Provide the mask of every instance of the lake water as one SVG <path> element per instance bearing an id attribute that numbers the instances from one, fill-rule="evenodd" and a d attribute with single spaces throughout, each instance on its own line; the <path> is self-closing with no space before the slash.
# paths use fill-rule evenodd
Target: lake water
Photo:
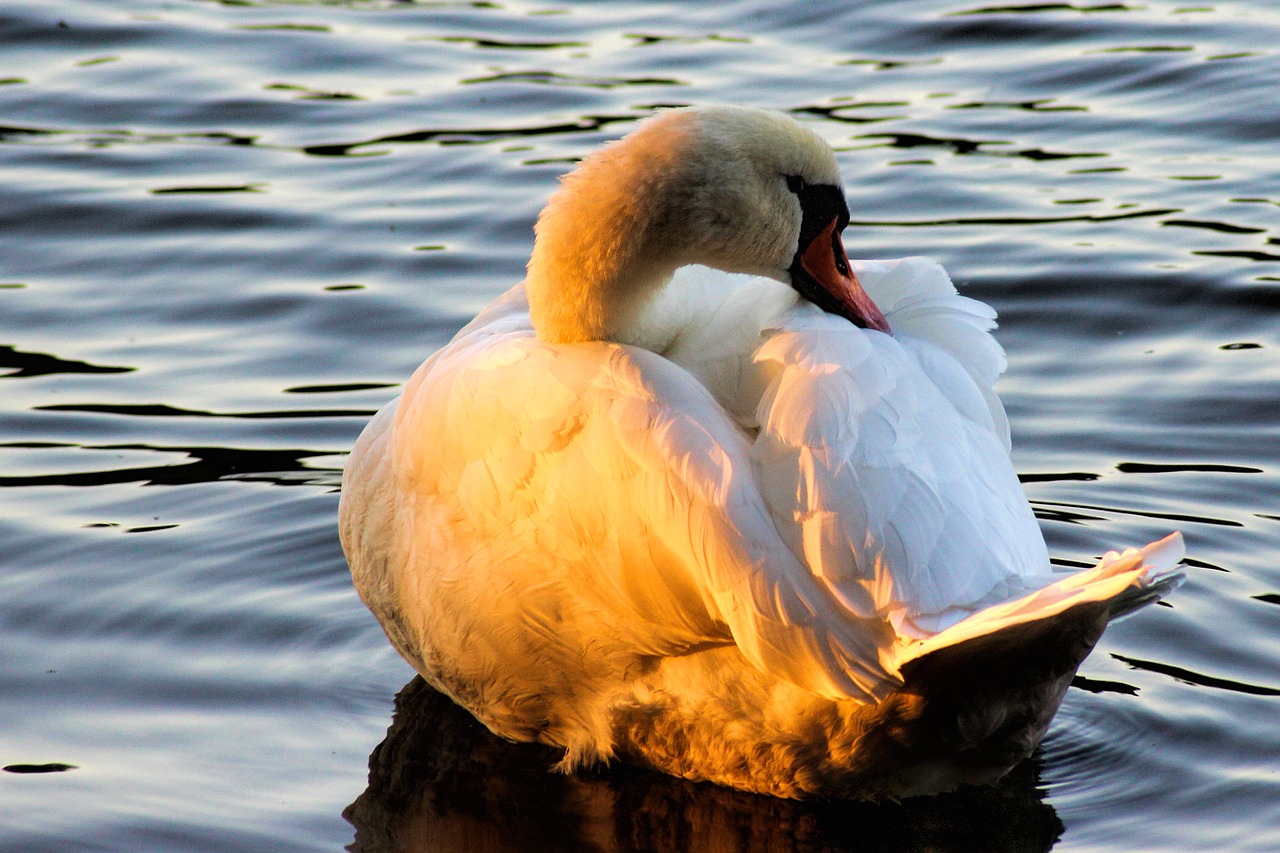
<path id="1" fill-rule="evenodd" d="M 16 850 L 716 850 L 1280 850 L 1280 13 L 1268 0 L 1027 3 L 981 0 L 633 3 L 184 0 L 0 1 L 0 721 L 0 848 Z M 792 804 L 615 769 L 570 778 L 548 775 L 541 749 L 500 744 L 416 682 L 350 588 L 335 521 L 342 460 L 361 428 L 422 359 L 523 272 L 535 214 L 568 165 L 663 104 L 742 102 L 790 111 L 837 147 L 853 214 L 845 242 L 854 257 L 934 256 L 968 293 L 996 306 L 1011 366 L 1000 387 L 1014 426 L 1015 459 L 1057 562 L 1074 565 L 1181 528 L 1189 545 L 1189 581 L 1166 603 L 1112 628 L 1084 667 L 1039 753 L 1000 786 L 900 804 Z"/>

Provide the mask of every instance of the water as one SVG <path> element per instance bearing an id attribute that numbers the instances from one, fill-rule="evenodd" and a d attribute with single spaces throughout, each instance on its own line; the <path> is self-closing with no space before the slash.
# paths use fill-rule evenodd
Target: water
<path id="1" fill-rule="evenodd" d="M 357 849 L 836 850 L 868 849 L 1269 850 L 1280 848 L 1280 393 L 1280 54 L 1280 14 L 1263 1 L 1033 4 L 953 0 L 913 2 L 495 3 L 12 0 L 0 3 L 0 667 L 0 764 L 39 772 L 0 772 L 0 847 L 18 850 L 264 850 Z M 334 528 L 341 461 L 365 421 L 435 346 L 521 275 L 537 210 L 567 165 L 662 104 L 746 102 L 791 111 L 837 147 L 855 220 L 845 240 L 853 256 L 934 255 L 967 292 L 998 307 L 1011 367 L 1001 386 L 1015 430 L 1015 458 L 1057 561 L 1072 564 L 1182 528 L 1192 557 L 1189 580 L 1168 603 L 1112 628 L 1087 663 L 1037 757 L 1001 787 L 888 806 L 784 803 L 622 771 L 548 778 L 544 752 L 499 744 L 412 683 L 390 734 L 394 697 L 411 676 L 352 592 Z"/>

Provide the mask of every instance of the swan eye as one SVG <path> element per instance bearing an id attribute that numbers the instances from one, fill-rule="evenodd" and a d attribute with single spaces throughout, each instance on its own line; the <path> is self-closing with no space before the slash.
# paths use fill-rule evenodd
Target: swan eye
<path id="1" fill-rule="evenodd" d="M 793 193 L 798 194 L 806 188 L 806 182 L 801 176 L 795 175 L 784 175 L 789 190 Z"/>

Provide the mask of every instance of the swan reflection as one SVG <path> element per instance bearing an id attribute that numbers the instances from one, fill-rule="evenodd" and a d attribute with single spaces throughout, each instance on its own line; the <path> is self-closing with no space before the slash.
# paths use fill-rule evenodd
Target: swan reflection
<path id="1" fill-rule="evenodd" d="M 965 788 L 949 794 L 885 803 L 785 800 L 689 782 L 618 765 L 570 776 L 550 771 L 561 751 L 534 744 L 514 744 L 495 737 L 466 712 L 415 676 L 398 694 L 393 722 L 383 742 L 370 755 L 369 787 L 343 814 L 355 827 L 354 853 L 413 851 L 488 853 L 531 851 L 706 851 L 710 853 L 937 849 L 958 850 L 1044 851 L 1051 849 L 1064 827 L 1037 787 L 1037 767 L 1023 761 L 998 786 Z"/>

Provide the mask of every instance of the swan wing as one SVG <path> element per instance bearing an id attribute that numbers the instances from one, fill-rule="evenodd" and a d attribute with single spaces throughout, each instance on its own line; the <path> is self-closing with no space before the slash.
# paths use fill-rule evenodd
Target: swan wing
<path id="1" fill-rule="evenodd" d="M 486 589 L 458 592 L 482 572 L 469 564 L 474 556 L 490 585 L 497 565 L 514 588 L 558 589 L 557 614 L 525 613 L 526 622 L 556 622 L 562 638 L 576 631 L 600 631 L 642 654 L 676 655 L 710 644 L 735 644 L 753 665 L 827 697 L 877 698 L 898 681 L 883 665 L 895 637 L 883 619 L 852 615 L 801 563 L 778 535 L 750 462 L 748 437 L 692 375 L 653 352 L 612 343 L 548 345 L 532 337 L 515 292 L 425 365 L 406 387 L 393 424 L 399 501 L 445 507 L 454 538 L 441 556 L 423 557 L 425 570 L 448 573 L 451 593 L 483 598 Z M 530 594 L 525 606 L 546 600 Z M 569 613 L 588 614 L 576 625 Z"/>
<path id="2" fill-rule="evenodd" d="M 900 259 L 851 261 L 851 266 L 891 323 L 896 338 L 924 341 L 948 353 L 969 375 L 971 382 L 938 382 L 942 392 L 955 391 L 953 402 L 961 405 L 976 387 L 991 421 L 993 430 L 1000 438 L 1007 454 L 1010 448 L 1009 427 L 1003 406 L 993 386 L 1008 365 L 1003 349 L 990 332 L 996 327 L 996 311 L 983 302 L 959 295 L 949 275 L 939 263 L 929 258 L 910 257 Z M 977 412 L 969 411 L 970 417 L 980 417 Z"/>
<path id="3" fill-rule="evenodd" d="M 762 429 L 750 453 L 778 528 L 794 552 L 852 613 L 890 619 L 905 637 L 924 637 L 1049 578 L 1048 552 L 1007 453 L 1007 422 L 990 386 L 1003 367 L 1003 355 L 989 333 L 993 316 L 988 308 L 958 295 L 939 266 L 917 259 L 898 262 L 862 262 L 859 277 L 876 299 L 883 299 L 893 336 L 853 329 L 847 323 L 802 303 L 779 321 L 755 357 L 772 378 L 756 414 Z"/>

